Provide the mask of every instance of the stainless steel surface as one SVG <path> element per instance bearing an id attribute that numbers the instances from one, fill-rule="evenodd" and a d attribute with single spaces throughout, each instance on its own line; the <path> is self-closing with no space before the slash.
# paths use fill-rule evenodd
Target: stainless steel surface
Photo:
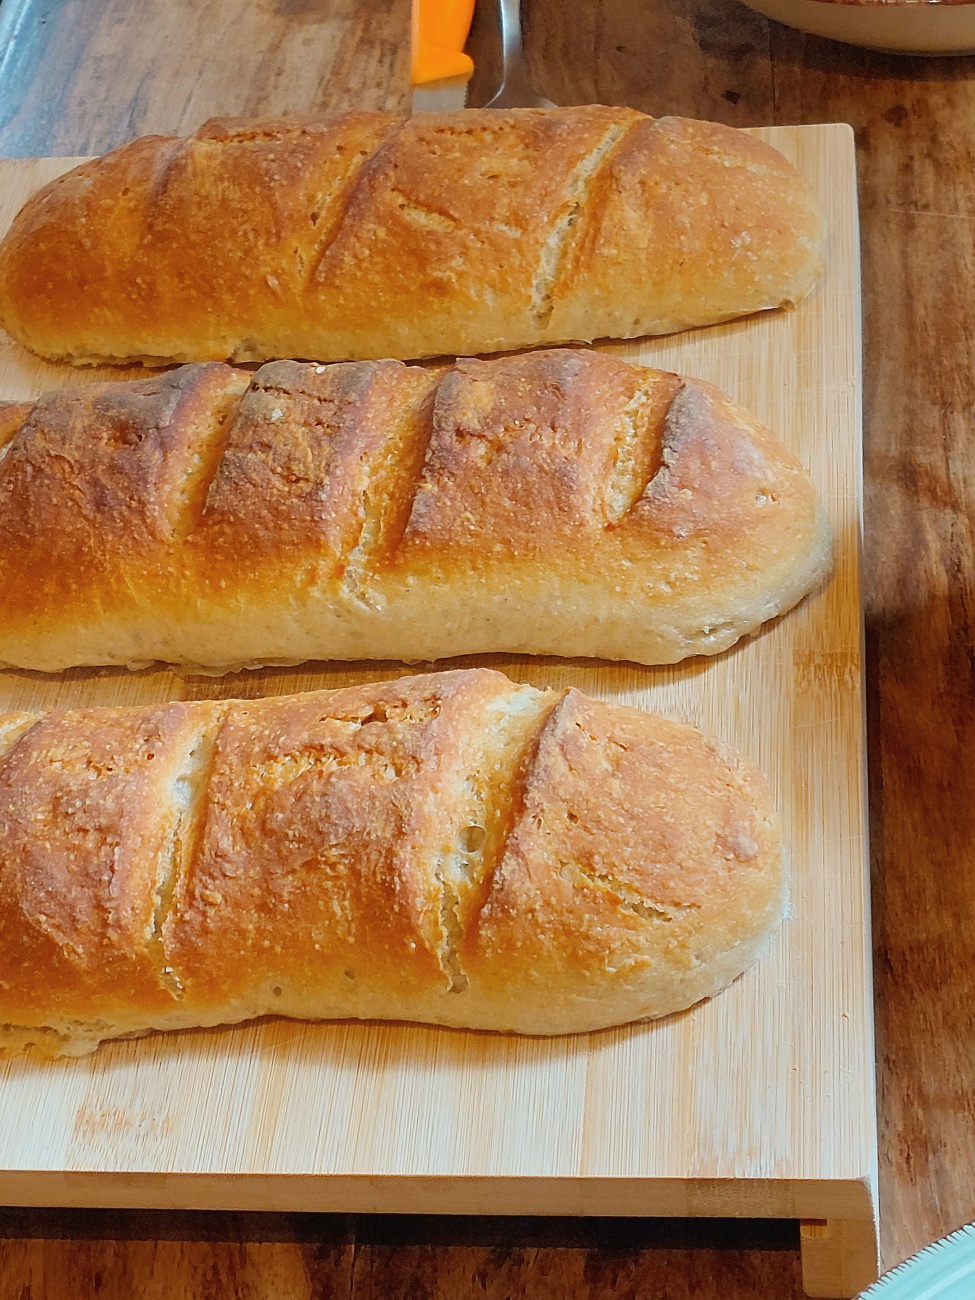
<path id="1" fill-rule="evenodd" d="M 537 107 L 548 108 L 556 106 L 551 101 L 539 95 L 531 84 L 522 46 L 520 0 L 498 0 L 500 13 L 503 63 L 503 77 L 500 89 L 485 106 L 489 108 L 516 108 Z"/>

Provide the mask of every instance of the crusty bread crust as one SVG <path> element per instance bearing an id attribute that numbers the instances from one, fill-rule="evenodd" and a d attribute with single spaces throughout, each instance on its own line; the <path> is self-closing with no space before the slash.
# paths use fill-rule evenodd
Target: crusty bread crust
<path id="1" fill-rule="evenodd" d="M 287 121 L 213 120 L 190 138 L 144 136 L 53 181 L 27 202 L 0 247 L 0 323 L 21 342 L 40 354 L 72 362 L 254 360 L 294 356 L 330 361 L 477 354 L 540 344 L 666 333 L 798 302 L 810 289 L 823 267 L 825 235 L 822 213 L 808 185 L 775 149 L 731 127 L 677 118 L 651 119 L 629 108 L 583 107 L 400 117 L 358 112 Z"/>
<path id="2" fill-rule="evenodd" d="M 251 375 L 214 362 L 132 382 L 50 393 L 19 413 L 20 425 L 0 451 L 0 662 L 49 672 L 80 664 L 136 664 L 157 660 L 215 671 L 264 662 L 370 658 L 427 661 L 466 653 L 520 652 L 666 663 L 720 651 L 798 601 L 829 570 L 830 536 L 813 487 L 795 458 L 753 419 L 708 385 L 597 353 L 556 350 L 430 370 L 389 361 L 328 366 L 277 361 Z"/>
<path id="3" fill-rule="evenodd" d="M 260 701 L 203 702 L 0 717 L 0 1048 L 79 1054 L 112 1037 L 246 1020 L 269 1013 L 302 1018 L 385 1018 L 532 1034 L 575 1033 L 679 1011 L 722 989 L 756 958 L 783 914 L 784 886 L 778 827 L 766 781 L 742 755 L 694 729 L 568 691 L 538 691 L 487 670 L 470 669 Z"/>

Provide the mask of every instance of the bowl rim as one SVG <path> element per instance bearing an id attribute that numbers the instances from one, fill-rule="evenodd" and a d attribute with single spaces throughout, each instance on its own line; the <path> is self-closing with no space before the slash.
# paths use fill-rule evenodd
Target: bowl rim
<path id="1" fill-rule="evenodd" d="M 952 9 L 975 7 L 975 0 L 810 0 L 810 2 L 833 8 L 883 10 L 897 10 L 929 8 Z"/>

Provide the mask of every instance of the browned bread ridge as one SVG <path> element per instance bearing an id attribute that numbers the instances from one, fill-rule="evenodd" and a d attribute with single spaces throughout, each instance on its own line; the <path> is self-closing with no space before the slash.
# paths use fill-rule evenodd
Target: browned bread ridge
<path id="1" fill-rule="evenodd" d="M 0 1047 L 77 1055 L 114 1036 L 243 1021 L 272 1012 L 298 1018 L 396 1019 L 532 1034 L 575 1033 L 675 1012 L 719 991 L 754 961 L 782 916 L 784 893 L 778 826 L 765 779 L 742 755 L 694 729 L 567 690 L 542 692 L 487 670 L 467 670 L 257 701 L 183 703 L 0 717 Z"/>
<path id="2" fill-rule="evenodd" d="M 515 652 L 667 662 L 720 651 L 798 601 L 829 569 L 830 538 L 814 489 L 796 459 L 755 421 L 709 385 L 591 352 L 555 350 L 431 370 L 390 361 L 340 364 L 272 362 L 251 375 L 218 362 L 191 366 L 138 381 L 54 392 L 14 410 L 0 454 L 0 663 L 49 672 L 81 664 L 138 664 L 155 660 L 218 671 L 259 663 L 362 658 L 426 661 L 468 653 Z"/>
<path id="3" fill-rule="evenodd" d="M 326 361 L 474 354 L 541 344 L 666 333 L 797 302 L 809 291 L 823 267 L 825 236 L 822 214 L 808 185 L 777 150 L 731 127 L 677 118 L 652 119 L 628 108 L 584 107 L 401 117 L 360 111 L 298 120 L 214 120 L 190 137 L 142 137 L 53 181 L 28 201 L 0 247 L 0 323 L 38 354 L 73 362 L 250 360 L 301 357 Z"/>

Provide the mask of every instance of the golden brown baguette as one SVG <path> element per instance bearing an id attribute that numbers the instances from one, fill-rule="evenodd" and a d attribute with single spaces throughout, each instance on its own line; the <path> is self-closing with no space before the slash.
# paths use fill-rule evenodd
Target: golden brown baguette
<path id="1" fill-rule="evenodd" d="M 798 302 L 823 269 L 824 218 L 808 185 L 776 150 L 734 128 L 676 118 L 652 119 L 628 108 L 586 107 L 398 117 L 359 111 L 294 121 L 213 120 L 190 138 L 143 137 L 56 180 L 27 202 L 0 248 L 0 322 L 20 341 L 40 354 L 79 363 L 124 359 L 148 362 L 303 357 L 328 361 L 483 353 L 537 344 L 666 333 Z"/>
<path id="2" fill-rule="evenodd" d="M 271 1012 L 301 1018 L 384 1018 L 534 1034 L 582 1032 L 681 1010 L 725 987 L 757 957 L 782 915 L 784 892 L 778 826 L 764 778 L 742 755 L 694 729 L 568 691 L 539 691 L 487 670 L 468 670 L 251 702 L 191 703 L 0 717 L 0 1046 L 77 1054 L 118 1035 L 242 1021 Z"/>
<path id="3" fill-rule="evenodd" d="M 476 652 L 520 652 L 664 662 L 721 650 L 799 600 L 829 567 L 829 534 L 814 489 L 796 460 L 767 431 L 710 386 L 599 354 L 558 350 L 429 370 L 389 361 L 326 366 L 289 362 L 269 363 L 253 375 L 213 362 L 129 383 L 50 393 L 8 420 L 13 436 L 0 451 L 0 662 L 49 672 L 81 664 L 129 664 L 158 660 L 217 671 L 263 662 L 372 658 L 420 661 Z"/>

